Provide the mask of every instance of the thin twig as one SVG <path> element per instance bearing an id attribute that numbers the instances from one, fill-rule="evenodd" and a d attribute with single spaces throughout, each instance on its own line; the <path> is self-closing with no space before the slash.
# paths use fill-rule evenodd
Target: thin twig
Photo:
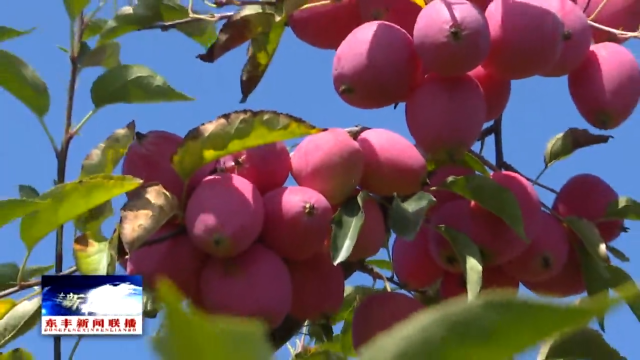
<path id="1" fill-rule="evenodd" d="M 501 114 L 494 122 L 494 143 L 495 159 L 495 163 L 498 168 L 502 168 L 502 165 L 504 162 L 503 141 L 502 136 L 502 125 L 503 115 Z"/>
<path id="2" fill-rule="evenodd" d="M 21 283 L 14 287 L 5 290 L 0 293 L 0 299 L 4 298 L 19 292 L 23 290 L 35 287 L 41 285 L 41 279 L 33 280 Z M 69 275 L 73 274 L 78 271 L 75 265 L 67 270 L 59 273 L 58 275 Z"/>
<path id="3" fill-rule="evenodd" d="M 548 186 L 541 183 L 536 180 L 529 177 L 523 174 L 510 164 L 505 161 L 503 161 L 502 168 L 505 170 L 517 173 L 534 185 L 546 190 L 557 195 L 558 191 Z"/>
<path id="4" fill-rule="evenodd" d="M 483 129 L 480 135 L 476 141 L 478 142 L 483 141 L 487 138 L 495 134 L 495 123 L 492 123 L 492 124 L 488 126 Z"/>
<path id="5" fill-rule="evenodd" d="M 636 31 L 637 32 L 628 32 L 620 30 L 618 30 L 608 27 L 604 26 L 592 21 L 588 21 L 590 25 L 599 29 L 607 31 L 617 35 L 620 37 L 625 38 L 640 38 L 640 32 Z"/>

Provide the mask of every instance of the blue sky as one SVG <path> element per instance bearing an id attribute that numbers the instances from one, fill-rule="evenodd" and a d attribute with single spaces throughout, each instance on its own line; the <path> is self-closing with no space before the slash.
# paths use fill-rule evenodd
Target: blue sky
<path id="1" fill-rule="evenodd" d="M 223 113 L 246 108 L 276 110 L 293 114 L 322 127 L 348 127 L 357 124 L 390 129 L 408 137 L 403 108 L 368 111 L 355 109 L 343 103 L 334 92 L 331 79 L 332 52 L 314 49 L 300 42 L 287 30 L 273 62 L 261 84 L 246 104 L 240 104 L 239 74 L 244 62 L 245 48 L 237 49 L 214 64 L 205 64 L 194 58 L 203 51 L 201 47 L 178 32 L 147 31 L 130 34 L 120 39 L 122 45 L 121 62 L 129 64 L 144 64 L 164 76 L 171 85 L 197 99 L 193 102 L 147 105 L 116 105 L 105 108 L 92 118 L 72 144 L 68 162 L 68 180 L 78 177 L 80 164 L 86 153 L 116 129 L 135 119 L 139 131 L 162 129 L 183 135 L 190 129 Z M 506 159 L 521 171 L 533 177 L 540 171 L 546 142 L 553 136 L 571 127 L 589 128 L 576 111 L 570 99 L 565 78 L 556 79 L 532 78 L 513 83 L 512 96 L 504 117 L 504 146 Z M 69 73 L 69 60 L 56 46 L 69 47 L 69 26 L 62 1 L 39 1 L 38 11 L 32 11 L 32 3 L 16 1 L 3 3 L 0 24 L 20 29 L 37 28 L 31 35 L 3 43 L 0 47 L 13 52 L 31 64 L 48 84 L 53 101 L 46 122 L 58 141 L 63 131 L 66 91 Z M 0 198 L 17 197 L 18 184 L 29 184 L 42 191 L 51 187 L 55 174 L 55 160 L 49 144 L 36 119 L 24 106 L 5 92 L 0 90 L 0 165 L 3 170 L 0 179 Z M 640 131 L 640 113 L 636 113 L 620 128 L 609 133 L 616 138 L 608 144 L 583 150 L 549 169 L 541 181 L 557 189 L 572 175 L 585 172 L 597 174 L 606 180 L 621 194 L 640 199 L 637 183 L 638 175 L 633 151 L 637 151 Z M 146 338 L 125 337 L 112 339 L 83 339 L 75 359 L 112 359 L 115 345 L 119 359 L 156 359 Z M 637 335 L 640 325 L 628 309 L 624 308 L 608 316 L 606 339 L 630 359 L 640 358 Z M 20 262 L 26 252 L 19 238 L 18 222 L 0 229 L 1 249 L 0 262 Z M 52 358 L 52 338 L 39 335 L 39 328 L 11 343 L 5 351 L 14 347 L 27 347 L 38 360 Z M 94 68 L 83 71 L 78 84 L 74 117 L 76 123 L 92 108 L 89 91 L 92 82 L 102 70 Z M 640 226 L 628 222 L 631 231 L 616 240 L 615 245 L 634 260 L 640 252 L 637 236 Z M 51 265 L 54 260 L 54 237 L 52 233 L 36 249 L 30 259 L 30 265 Z M 621 265 L 636 279 L 640 278 L 640 268 L 634 262 Z M 68 236 L 65 248 L 65 268 L 72 265 L 70 240 Z M 63 342 L 63 358 L 67 358 L 75 338 L 65 338 Z M 640 48 L 637 42 L 631 41 L 627 46 L 637 58 Z M 539 190 L 541 198 L 550 205 L 553 199 L 552 194 Z M 146 335 L 152 335 L 158 323 L 146 322 Z M 369 283 L 368 279 L 357 276 L 348 283 Z M 114 220 L 105 223 L 105 233 L 110 233 Z M 492 154 L 493 148 L 489 141 L 484 154 Z M 536 359 L 532 352 L 517 359 Z M 278 359 L 288 359 L 285 350 L 279 352 Z M 122 206 L 122 199 L 116 199 L 115 208 Z M 67 226 L 67 236 L 71 235 L 71 228 Z"/>

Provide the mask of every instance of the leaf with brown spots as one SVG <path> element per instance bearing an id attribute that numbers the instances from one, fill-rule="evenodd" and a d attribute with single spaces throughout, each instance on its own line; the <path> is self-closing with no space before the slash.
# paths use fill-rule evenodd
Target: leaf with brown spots
<path id="1" fill-rule="evenodd" d="M 230 51 L 238 47 L 263 32 L 268 32 L 277 20 L 274 7 L 266 5 L 250 5 L 243 8 L 228 19 L 222 26 L 215 42 L 209 47 L 205 53 L 197 56 L 202 62 L 212 63 Z"/>
<path id="2" fill-rule="evenodd" d="M 547 168 L 554 163 L 567 157 L 577 150 L 594 145 L 607 143 L 613 136 L 608 135 L 594 134 L 585 129 L 574 128 L 570 128 L 566 131 L 557 135 L 548 142 L 544 155 L 544 160 L 545 168 Z"/>
<path id="3" fill-rule="evenodd" d="M 168 192 L 159 183 L 148 183 L 135 190 L 132 194 L 131 199 L 127 201 L 121 209 L 120 230 L 120 237 L 126 250 L 130 253 L 137 248 L 160 228 L 165 223 L 172 217 L 179 213 L 179 202 L 177 198 Z"/>
<path id="4" fill-rule="evenodd" d="M 243 68 L 241 75 L 241 88 L 242 98 L 239 103 L 245 103 L 250 94 L 255 90 L 262 79 L 277 49 L 285 29 L 285 19 L 281 19 L 272 26 L 270 31 L 262 33 L 251 39 L 251 41 L 248 52 L 248 58 Z"/>
<path id="5" fill-rule="evenodd" d="M 200 168 L 204 165 L 227 155 L 251 148 L 272 143 L 314 134 L 324 130 L 299 118 L 279 112 L 262 110 L 260 111 L 242 110 L 222 115 L 212 121 L 203 124 L 189 131 L 185 136 L 182 144 L 173 157 L 172 162 L 174 168 L 183 179 L 188 179 Z"/>

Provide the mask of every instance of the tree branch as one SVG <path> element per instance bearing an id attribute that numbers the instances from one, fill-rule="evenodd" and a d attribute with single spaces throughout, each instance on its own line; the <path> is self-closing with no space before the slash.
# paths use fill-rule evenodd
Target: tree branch
<path id="1" fill-rule="evenodd" d="M 502 138 L 502 123 L 503 115 L 501 114 L 498 118 L 494 120 L 494 137 L 495 159 L 495 164 L 498 168 L 502 168 L 502 164 L 504 163 L 504 158 Z"/>
<path id="2" fill-rule="evenodd" d="M 4 298 L 19 292 L 23 290 L 35 287 L 41 285 L 41 279 L 37 280 L 34 280 L 20 283 L 14 287 L 5 290 L 0 292 L 0 299 Z M 77 270 L 76 265 L 56 275 L 69 275 L 74 274 Z"/>

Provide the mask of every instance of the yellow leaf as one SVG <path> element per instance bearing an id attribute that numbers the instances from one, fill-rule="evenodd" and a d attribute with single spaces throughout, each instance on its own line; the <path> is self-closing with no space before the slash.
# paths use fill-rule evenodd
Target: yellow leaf
<path id="1" fill-rule="evenodd" d="M 14 299 L 6 298 L 0 300 L 0 320 L 4 318 L 11 309 L 16 306 L 16 302 Z"/>
<path id="2" fill-rule="evenodd" d="M 222 115 L 215 120 L 203 124 L 189 131 L 184 138 L 183 143 L 172 159 L 173 166 L 183 179 L 188 179 L 202 166 L 226 155 L 232 154 L 250 148 L 318 133 L 324 131 L 297 117 L 273 111 L 259 111 L 243 110 Z"/>
<path id="3" fill-rule="evenodd" d="M 30 252 L 45 236 L 63 224 L 74 219 L 95 207 L 117 196 L 137 188 L 143 182 L 139 179 L 129 176 L 102 174 L 71 182 L 58 185 L 41 195 L 37 200 L 46 200 L 47 204 L 36 211 L 26 216 L 22 220 L 20 228 L 20 234 L 23 242 Z"/>
<path id="4" fill-rule="evenodd" d="M 79 272 L 83 275 L 107 275 L 108 268 L 110 260 L 109 247 L 109 242 L 102 234 L 84 233 L 74 239 L 73 250 L 74 259 Z"/>

